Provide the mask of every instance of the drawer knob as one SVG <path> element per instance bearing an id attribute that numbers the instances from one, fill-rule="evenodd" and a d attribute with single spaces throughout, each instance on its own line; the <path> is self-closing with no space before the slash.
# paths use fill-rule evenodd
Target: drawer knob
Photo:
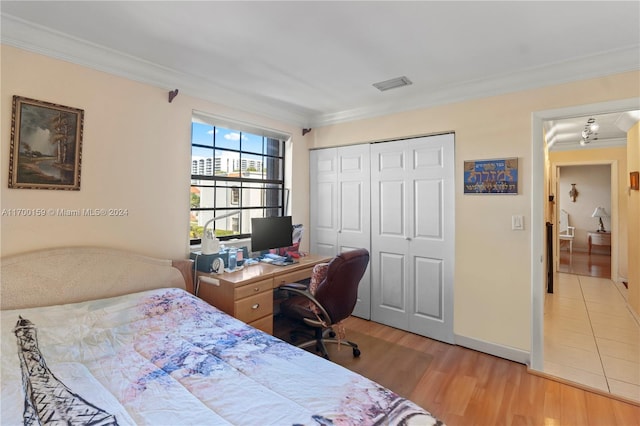
<path id="1" fill-rule="evenodd" d="M 260 291 L 260 288 L 259 287 L 255 287 L 254 290 L 256 292 Z"/>
<path id="2" fill-rule="evenodd" d="M 257 304 L 252 305 L 252 309 L 255 310 L 259 308 L 260 304 L 259 303 L 255 303 Z"/>

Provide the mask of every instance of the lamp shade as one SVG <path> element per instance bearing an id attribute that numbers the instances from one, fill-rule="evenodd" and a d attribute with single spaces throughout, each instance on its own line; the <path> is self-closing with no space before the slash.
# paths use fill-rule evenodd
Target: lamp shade
<path id="1" fill-rule="evenodd" d="M 601 207 L 596 207 L 592 215 L 592 217 L 602 218 L 603 217 L 609 217 L 608 213 L 606 212 L 605 208 Z"/>

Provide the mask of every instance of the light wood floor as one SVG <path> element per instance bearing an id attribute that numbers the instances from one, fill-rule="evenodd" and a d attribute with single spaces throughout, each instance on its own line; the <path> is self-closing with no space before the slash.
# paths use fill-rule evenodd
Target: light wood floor
<path id="1" fill-rule="evenodd" d="M 433 360 L 413 390 L 407 397 L 431 412 L 450 426 L 463 425 L 640 425 L 640 407 L 529 373 L 524 365 L 461 347 L 447 344 L 373 322 L 352 317 L 347 320 L 347 327 L 356 331 L 369 334 L 378 338 L 431 354 Z M 388 374 L 395 375 L 399 373 L 389 365 Z"/>

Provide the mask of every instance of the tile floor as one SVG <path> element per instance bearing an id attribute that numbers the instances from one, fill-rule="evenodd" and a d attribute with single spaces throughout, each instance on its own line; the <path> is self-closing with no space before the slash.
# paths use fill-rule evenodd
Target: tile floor
<path id="1" fill-rule="evenodd" d="M 544 372 L 571 381 L 640 402 L 640 319 L 628 307 L 626 301 L 627 289 L 621 284 L 616 284 L 609 279 L 596 277 L 560 273 L 552 294 L 546 294 L 545 299 L 544 330 Z"/>

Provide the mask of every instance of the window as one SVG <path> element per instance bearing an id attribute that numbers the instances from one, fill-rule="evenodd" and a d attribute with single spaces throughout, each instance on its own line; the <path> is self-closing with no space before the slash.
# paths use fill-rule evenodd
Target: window
<path id="1" fill-rule="evenodd" d="M 284 216 L 286 195 L 284 185 L 285 141 L 288 137 L 276 132 L 221 120 L 201 114 L 193 113 L 191 143 L 192 144 L 190 218 L 190 244 L 199 244 L 205 225 L 210 219 L 230 213 L 238 212 L 225 218 L 217 219 L 214 223 L 215 234 L 221 240 L 232 238 L 241 238 L 250 236 L 251 217 Z"/>
<path id="2" fill-rule="evenodd" d="M 238 205 L 239 204 L 240 192 L 239 188 L 235 187 L 236 188 L 232 188 L 231 200 L 231 204 L 236 205 Z"/>

